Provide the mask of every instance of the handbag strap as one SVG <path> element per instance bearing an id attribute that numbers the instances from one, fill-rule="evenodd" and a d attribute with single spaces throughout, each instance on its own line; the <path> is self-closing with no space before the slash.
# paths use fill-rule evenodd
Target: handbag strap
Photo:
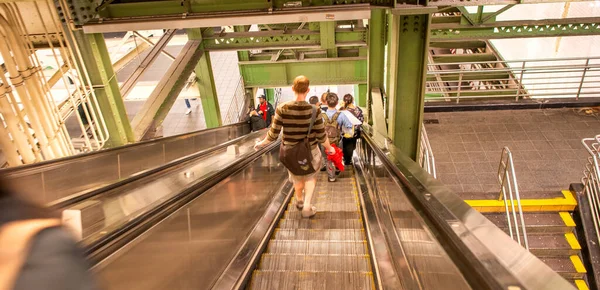
<path id="1" fill-rule="evenodd" d="M 307 135 L 306 139 L 307 137 L 308 139 L 310 135 L 316 118 L 316 107 L 313 105 L 311 105 L 312 109 L 312 112 L 311 119 Z"/>

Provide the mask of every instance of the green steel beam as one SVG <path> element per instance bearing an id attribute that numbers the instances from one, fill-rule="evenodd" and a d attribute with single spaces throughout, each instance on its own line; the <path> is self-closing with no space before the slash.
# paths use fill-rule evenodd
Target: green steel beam
<path id="1" fill-rule="evenodd" d="M 489 39 L 512 38 L 545 37 L 565 36 L 600 35 L 600 17 L 587 17 L 585 18 L 548 19 L 540 20 L 503 21 L 486 23 L 478 25 L 467 25 L 440 23 L 431 25 L 431 40 L 434 41 L 464 39 Z"/>
<path id="2" fill-rule="evenodd" d="M 327 50 L 327 56 L 331 58 L 337 57 L 336 39 L 335 34 L 336 22 L 321 22 L 319 26 L 320 28 L 320 42 L 321 48 Z"/>
<path id="3" fill-rule="evenodd" d="M 389 25 L 396 43 L 391 52 L 393 60 L 391 72 L 395 72 L 391 79 L 389 97 L 391 111 L 388 122 L 388 135 L 396 146 L 414 160 L 416 160 L 419 149 L 421 125 L 423 120 L 425 87 L 425 83 L 427 67 L 428 45 L 429 41 L 428 36 L 430 21 L 430 15 L 421 15 L 399 16 L 394 15 Z"/>
<path id="4" fill-rule="evenodd" d="M 355 90 L 354 88 L 355 96 L 355 104 L 360 107 L 362 108 L 366 108 L 367 106 L 367 84 L 357 84 L 359 85 L 355 85 Z"/>
<path id="5" fill-rule="evenodd" d="M 238 59 L 238 61 L 249 61 L 250 59 L 250 55 L 249 51 L 245 50 L 239 50 L 241 51 L 237 51 Z M 234 26 L 234 31 L 237 32 L 246 32 L 249 30 L 249 26 Z M 206 41 L 208 42 L 204 42 L 204 48 L 206 49 L 207 44 L 211 42 Z"/>
<path id="6" fill-rule="evenodd" d="M 150 95 L 132 121 L 136 140 L 141 140 L 155 137 L 155 130 L 160 127 L 184 87 L 186 82 L 194 69 L 195 65 L 201 57 L 206 54 L 201 48 L 201 40 L 189 40 L 184 46 L 173 62 L 166 71 Z"/>
<path id="7" fill-rule="evenodd" d="M 266 99 L 269 103 L 274 104 L 275 100 L 275 92 L 274 88 L 267 88 L 266 90 L 265 88 L 265 93 Z"/>
<path id="8" fill-rule="evenodd" d="M 367 59 L 364 57 L 354 57 L 350 58 L 337 58 L 315 59 L 300 61 L 295 60 L 274 62 L 266 61 L 260 61 L 240 62 L 239 67 L 246 87 L 282 87 L 292 85 L 294 78 L 299 75 L 305 75 L 310 79 L 311 85 L 331 85 L 354 84 L 363 84 L 367 82 Z"/>
<path id="9" fill-rule="evenodd" d="M 383 91 L 385 78 L 384 73 L 385 60 L 386 22 L 386 13 L 385 9 L 373 9 L 371 12 L 371 18 L 369 21 L 368 54 L 368 86 L 367 90 L 368 94 L 366 102 L 368 121 L 372 122 L 373 118 L 372 114 L 373 110 L 372 106 L 373 102 L 371 93 L 373 88 L 377 88 L 381 91 Z"/>
<path id="10" fill-rule="evenodd" d="M 117 81 L 109 55 L 107 47 L 102 34 L 91 34 L 85 35 L 81 30 L 73 31 L 75 38 L 73 40 L 81 52 L 85 66 L 97 99 L 100 111 L 104 118 L 110 137 L 107 143 L 107 147 L 114 147 L 124 145 L 134 141 L 134 136 L 131 125 L 127 116 L 124 103 L 122 99 Z"/>
<path id="11" fill-rule="evenodd" d="M 368 1 L 360 0 L 343 1 L 313 0 L 294 1 L 286 0 L 247 0 L 243 1 L 237 0 L 222 0 L 218 1 L 210 0 L 195 0 L 184 6 L 182 1 L 151 1 L 123 3 L 104 5 L 98 9 L 102 17 L 107 18 L 134 17 L 175 14 L 194 13 L 229 12 L 260 11 L 269 11 L 287 9 L 291 10 L 296 7 L 289 5 L 295 2 L 302 2 L 302 7 L 319 8 L 329 8 L 341 9 L 350 8 L 361 3 L 370 2 L 374 5 L 384 7 L 394 7 L 396 0 L 372 0 Z"/>
<path id="12" fill-rule="evenodd" d="M 200 58 L 195 67 L 195 73 L 197 77 L 197 87 L 198 87 L 205 118 L 205 122 L 208 128 L 213 128 L 222 126 L 222 120 L 218 98 L 211 63 L 210 55 L 207 51 Z M 203 40 L 203 35 L 206 35 L 206 31 L 212 30 L 209 28 L 202 32 L 201 29 L 187 29 L 188 38 L 198 40 Z"/>

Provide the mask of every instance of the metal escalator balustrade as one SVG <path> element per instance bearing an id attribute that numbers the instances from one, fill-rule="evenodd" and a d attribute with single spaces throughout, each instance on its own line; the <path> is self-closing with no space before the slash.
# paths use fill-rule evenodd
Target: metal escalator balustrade
<path id="1" fill-rule="evenodd" d="M 318 181 L 313 203 L 318 209 L 317 215 L 310 219 L 302 218 L 301 211 L 296 208 L 296 198 L 291 199 L 284 214 L 268 244 L 267 248 L 253 274 L 248 289 L 256 290 L 261 289 L 359 289 L 366 290 L 375 289 L 371 262 L 352 167 L 348 169 L 333 183 L 329 183 L 325 174 L 321 174 Z"/>
<path id="2" fill-rule="evenodd" d="M 287 175 L 277 158 L 277 147 L 269 147 L 265 150 L 257 152 L 248 157 L 238 159 L 240 166 L 228 169 L 210 182 L 210 187 L 206 187 L 206 182 L 183 189 L 176 185 L 173 186 L 185 191 L 186 200 L 176 202 L 179 206 L 173 205 L 170 210 L 160 212 L 161 216 L 148 218 L 143 229 L 134 228 L 128 242 L 119 247 L 99 251 L 104 258 L 96 261 L 93 268 L 104 288 L 109 290 L 164 289 L 176 290 L 191 289 L 211 289 L 247 240 L 264 214 L 270 210 L 270 203 L 281 196 L 282 184 L 287 180 Z"/>
<path id="3" fill-rule="evenodd" d="M 256 139 L 264 137 L 266 131 L 253 133 L 238 139 L 230 146 L 236 146 L 237 152 L 233 153 L 229 148 L 222 147 L 199 157 L 188 157 L 175 161 L 169 167 L 156 171 L 152 171 L 130 178 L 123 184 L 114 188 L 110 187 L 87 198 L 80 202 L 62 208 L 64 224 L 70 227 L 80 236 L 82 246 L 88 247 L 88 251 L 94 251 L 109 243 L 108 241 L 117 237 L 144 219 L 153 215 L 162 208 L 166 207 L 171 203 L 189 196 L 188 188 L 206 187 L 217 178 L 222 178 L 226 171 L 243 164 L 245 159 L 257 154 L 253 148 Z"/>
<path id="4" fill-rule="evenodd" d="M 72 195 L 102 187 L 147 170 L 161 166 L 177 159 L 218 145 L 249 133 L 250 129 L 247 123 L 237 123 L 232 125 L 153 140 L 128 145 L 29 165 L 0 170 L 0 174 L 17 191 L 33 202 L 45 205 L 68 197 Z"/>
<path id="5" fill-rule="evenodd" d="M 533 255 L 514 241 L 501 230 L 429 174 L 415 162 L 394 146 L 388 138 L 375 132 L 369 126 L 365 126 L 364 141 L 370 144 L 359 148 L 373 148 L 376 152 L 361 153 L 365 161 L 378 156 L 386 156 L 378 161 L 387 165 L 399 182 L 406 190 L 408 201 L 419 210 L 420 215 L 427 220 L 431 230 L 440 241 L 455 264 L 460 265 L 459 268 L 471 287 L 475 289 L 550 289 L 576 289 L 571 284 Z M 380 170 L 375 165 L 374 172 Z"/>

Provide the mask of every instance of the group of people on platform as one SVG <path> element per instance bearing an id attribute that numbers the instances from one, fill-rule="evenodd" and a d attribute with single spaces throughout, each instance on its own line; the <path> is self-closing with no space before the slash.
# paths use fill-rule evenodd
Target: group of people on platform
<path id="1" fill-rule="evenodd" d="M 296 207 L 302 211 L 302 216 L 308 218 L 315 215 L 317 209 L 311 202 L 316 185 L 316 177 L 319 171 L 327 171 L 329 181 L 334 183 L 339 172 L 328 156 L 336 154 L 336 147 L 342 147 L 344 165 L 352 165 L 352 155 L 361 132 L 361 125 L 364 120 L 362 111 L 359 107 L 354 105 L 353 95 L 345 94 L 341 106 L 337 94 L 330 92 L 323 93 L 321 97 L 313 96 L 306 101 L 310 82 L 306 76 L 297 76 L 294 81 L 292 88 L 295 95 L 295 99 L 277 106 L 274 116 L 270 117 L 269 108 L 273 108 L 262 96 L 257 111 L 251 112 L 251 123 L 255 129 L 254 122 L 261 122 L 256 118 L 262 115 L 264 120 L 273 120 L 266 138 L 256 144 L 255 148 L 259 149 L 276 140 L 282 132 L 282 144 L 280 150 L 280 160 L 288 170 L 290 179 L 294 184 L 296 199 Z M 303 150 L 305 145 L 309 149 Z"/>

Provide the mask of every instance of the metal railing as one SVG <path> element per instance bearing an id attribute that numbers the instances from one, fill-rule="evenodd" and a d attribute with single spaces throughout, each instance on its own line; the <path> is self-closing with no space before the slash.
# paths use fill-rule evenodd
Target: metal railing
<path id="1" fill-rule="evenodd" d="M 600 218 L 600 172 L 598 159 L 600 158 L 600 135 L 598 135 L 593 138 L 585 138 L 581 140 L 590 155 L 584 171 L 584 177 L 581 179 L 584 186 L 584 192 L 588 200 L 593 221 L 597 237 L 600 241 L 600 230 L 599 226 Z"/>
<path id="2" fill-rule="evenodd" d="M 422 125 L 421 132 L 421 142 L 418 159 L 419 165 L 435 178 L 437 178 L 435 164 L 435 160 L 428 136 L 424 125 Z"/>
<path id="3" fill-rule="evenodd" d="M 248 99 L 246 96 L 245 89 L 242 76 L 240 77 L 235 92 L 233 96 L 225 117 L 223 121 L 223 125 L 231 124 L 239 122 L 242 120 L 243 116 L 247 114 Z"/>
<path id="4" fill-rule="evenodd" d="M 512 155 L 508 147 L 503 147 L 500 163 L 498 170 L 498 180 L 500 184 L 500 193 L 499 200 L 504 202 L 507 221 L 510 237 L 528 250 L 529 250 L 528 240 L 519 191 Z M 515 202 L 517 206 L 515 207 Z"/>
<path id="5" fill-rule="evenodd" d="M 428 101 L 435 101 L 452 99 L 458 102 L 462 99 L 503 98 L 513 98 L 517 100 L 525 98 L 573 98 L 600 97 L 600 57 L 591 57 L 589 58 L 573 58 L 501 61 L 462 62 L 456 63 L 434 63 L 430 61 L 428 67 L 426 91 Z M 455 67 L 452 69 L 439 69 L 440 64 L 446 67 Z"/>

